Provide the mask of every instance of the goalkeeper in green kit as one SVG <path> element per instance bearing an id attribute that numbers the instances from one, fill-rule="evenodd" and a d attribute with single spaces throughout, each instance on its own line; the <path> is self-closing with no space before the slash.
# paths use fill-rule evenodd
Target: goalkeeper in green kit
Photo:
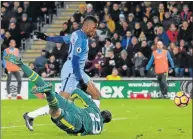
<path id="1" fill-rule="evenodd" d="M 58 94 L 52 91 L 52 85 L 48 83 L 48 84 L 44 82 L 44 81 L 41 77 L 22 62 L 21 58 L 15 56 L 15 55 L 10 54 L 5 56 L 5 59 L 19 66 L 28 77 L 35 83 L 37 87 L 32 89 L 32 93 L 37 93 L 35 92 L 43 93 L 46 95 L 46 99 L 48 103 L 50 110 L 51 120 L 62 130 L 68 133 L 68 134 L 77 135 L 99 134 L 100 134 L 103 129 L 103 124 L 106 123 L 110 122 L 112 118 L 111 114 L 108 110 L 100 111 L 99 109 L 93 101 L 93 100 L 88 97 L 82 90 L 78 89 L 74 90 L 74 91 L 69 99 L 73 101 L 76 99 L 80 99 L 84 105 L 86 107 L 84 108 L 80 108 L 75 105 L 62 97 Z"/>

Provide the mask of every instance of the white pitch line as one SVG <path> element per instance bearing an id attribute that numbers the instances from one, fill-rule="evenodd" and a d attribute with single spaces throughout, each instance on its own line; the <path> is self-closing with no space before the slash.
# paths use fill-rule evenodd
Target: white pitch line
<path id="1" fill-rule="evenodd" d="M 20 125 L 18 126 L 9 126 L 1 127 L 2 129 L 15 128 L 25 127 L 25 125 Z M 37 124 L 33 126 L 35 127 L 44 126 L 49 126 L 54 124 Z"/>
<path id="2" fill-rule="evenodd" d="M 6 126 L 0 127 L 3 129 L 16 128 L 26 127 L 24 126 L 26 125 L 21 125 L 17 126 Z M 55 125 L 53 124 L 38 124 L 34 125 L 34 127 L 48 126 Z M 115 120 L 125 120 L 129 118 L 115 118 L 111 120 L 117 121 Z"/>

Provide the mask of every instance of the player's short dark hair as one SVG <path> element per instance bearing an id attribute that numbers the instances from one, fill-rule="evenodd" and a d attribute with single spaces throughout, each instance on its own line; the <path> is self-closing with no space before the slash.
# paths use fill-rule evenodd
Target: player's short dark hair
<path id="1" fill-rule="evenodd" d="M 102 112 L 101 110 L 101 115 L 103 118 L 103 123 L 108 123 L 112 120 L 112 116 L 111 112 L 107 110 L 103 110 Z"/>
<path id="2" fill-rule="evenodd" d="M 83 22 L 83 24 L 87 21 L 91 21 L 95 23 L 97 23 L 98 22 L 96 18 L 93 16 L 86 16 L 86 17 Z"/>

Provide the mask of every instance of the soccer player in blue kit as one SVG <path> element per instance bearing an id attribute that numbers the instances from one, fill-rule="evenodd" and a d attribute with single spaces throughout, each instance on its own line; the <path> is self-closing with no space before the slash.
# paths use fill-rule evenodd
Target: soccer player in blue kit
<path id="1" fill-rule="evenodd" d="M 85 92 L 87 92 L 91 97 L 98 107 L 99 107 L 100 103 L 100 93 L 93 83 L 90 79 L 90 78 L 84 71 L 84 69 L 85 63 L 88 57 L 89 46 L 88 45 L 88 39 L 93 36 L 94 36 L 96 31 L 97 25 L 97 21 L 95 17 L 91 16 L 87 16 L 84 20 L 83 24 L 82 29 L 76 31 L 71 34 L 72 35 L 66 36 L 47 37 L 45 34 L 40 32 L 36 32 L 37 38 L 47 41 L 51 41 L 57 43 L 70 43 L 70 47 L 69 48 L 67 61 L 65 62 L 61 71 L 61 81 L 62 85 L 61 88 L 60 95 L 65 98 L 69 98 L 73 91 L 77 88 L 79 88 Z M 49 109 L 48 105 L 31 112 L 27 113 L 24 114 L 24 118 L 28 129 L 33 132 L 33 120 L 37 117 L 43 115 L 49 114 Z"/>

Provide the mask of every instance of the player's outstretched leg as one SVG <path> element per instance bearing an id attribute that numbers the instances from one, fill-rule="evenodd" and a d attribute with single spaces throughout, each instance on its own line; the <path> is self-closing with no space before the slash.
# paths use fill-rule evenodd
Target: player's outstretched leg
<path id="1" fill-rule="evenodd" d="M 55 95 L 55 92 L 52 91 L 52 84 L 48 83 L 49 84 L 46 84 L 43 86 L 35 88 L 32 91 L 32 93 L 36 93 L 37 92 L 46 94 L 46 99 L 48 103 L 50 111 L 50 113 L 51 117 L 55 120 L 60 120 L 62 119 L 64 115 L 64 112 L 61 108 L 60 110 L 59 102 Z"/>
<path id="2" fill-rule="evenodd" d="M 22 62 L 22 59 L 14 55 L 10 54 L 9 54 L 5 56 L 5 60 L 12 62 L 14 64 L 18 65 L 22 70 L 36 85 L 37 86 L 44 86 L 45 84 L 45 83 L 42 79 L 37 73 L 33 71 L 26 65 Z M 33 122 L 34 118 L 36 118 L 38 116 L 45 115 L 49 114 L 49 107 L 48 105 L 43 107 L 42 107 L 32 112 L 28 112 L 23 115 L 23 117 L 25 120 L 27 128 L 31 131 L 33 131 Z"/>

